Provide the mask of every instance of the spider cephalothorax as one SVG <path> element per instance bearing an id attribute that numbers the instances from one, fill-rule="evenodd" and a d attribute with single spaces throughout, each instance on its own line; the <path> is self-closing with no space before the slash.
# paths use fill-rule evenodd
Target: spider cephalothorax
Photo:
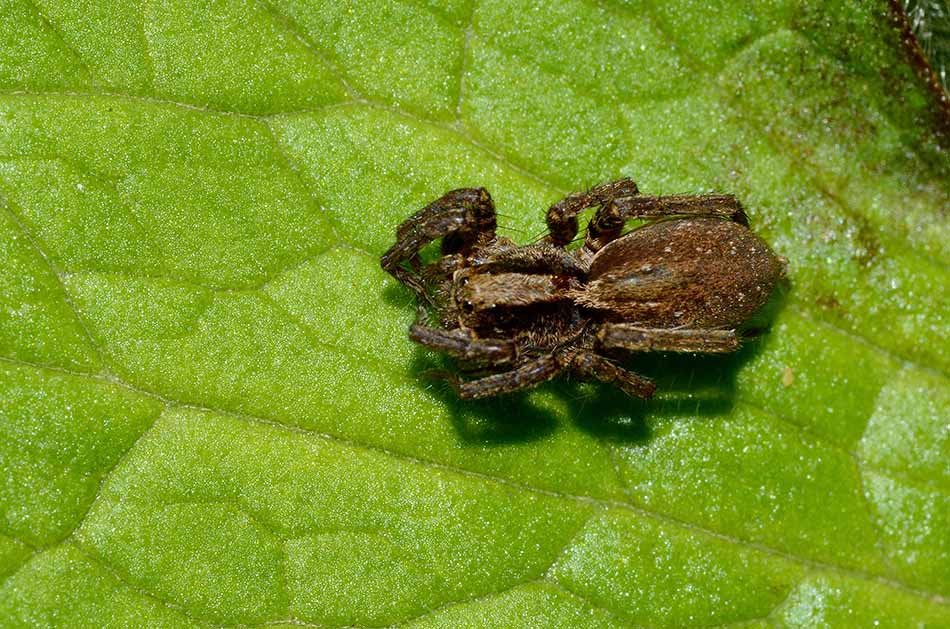
<path id="1" fill-rule="evenodd" d="M 614 359 L 623 352 L 662 351 L 708 353 L 734 352 L 739 346 L 738 328 L 766 302 L 783 270 L 783 262 L 749 228 L 743 208 L 731 194 L 641 196 L 634 181 L 623 179 L 570 195 L 550 208 L 546 217 L 550 233 L 542 243 L 520 246 L 495 234 L 496 222 L 492 200 L 485 188 L 451 190 L 409 218 L 397 230 L 397 243 L 383 255 L 381 266 L 418 295 L 421 315 L 410 329 L 410 339 L 457 358 L 464 370 L 480 372 L 482 376 L 468 381 L 450 378 L 461 398 L 478 398 L 531 387 L 567 369 L 582 378 L 612 383 L 631 395 L 649 399 L 655 388 L 653 381 L 619 367 Z M 590 207 L 598 208 L 589 224 L 583 247 L 570 251 L 565 248 L 578 234 L 577 214 Z M 441 237 L 441 258 L 424 266 L 418 254 L 428 244 Z M 649 222 L 625 234 L 623 228 L 629 219 L 644 219 Z"/>

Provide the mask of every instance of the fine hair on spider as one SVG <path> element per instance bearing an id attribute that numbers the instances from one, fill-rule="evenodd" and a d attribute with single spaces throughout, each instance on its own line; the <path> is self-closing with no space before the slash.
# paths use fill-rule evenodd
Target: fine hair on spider
<path id="1" fill-rule="evenodd" d="M 738 199 L 728 194 L 644 196 L 631 179 L 618 179 L 567 196 L 546 210 L 547 232 L 536 241 L 522 246 L 498 235 L 494 203 L 485 188 L 463 188 L 447 192 L 412 215 L 396 229 L 396 242 L 382 257 L 381 266 L 417 296 L 420 311 L 408 334 L 414 342 L 456 358 L 462 372 L 482 374 L 470 381 L 454 373 L 441 374 L 464 400 L 527 389 L 566 371 L 582 379 L 611 383 L 633 397 L 650 398 L 656 389 L 653 381 L 621 366 L 621 359 L 642 352 L 728 353 L 737 350 L 746 331 L 742 326 L 762 307 L 785 272 L 785 262 L 748 228 L 748 219 Z M 425 265 L 420 257 L 421 249 L 440 239 L 439 258 Z M 588 208 L 595 211 L 580 236 L 578 216 Z M 633 220 L 643 223 L 625 231 Z M 566 248 L 579 240 L 580 247 Z"/>

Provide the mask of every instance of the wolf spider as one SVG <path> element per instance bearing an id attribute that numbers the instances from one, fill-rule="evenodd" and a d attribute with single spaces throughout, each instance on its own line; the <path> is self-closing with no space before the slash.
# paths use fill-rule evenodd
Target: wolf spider
<path id="1" fill-rule="evenodd" d="M 564 371 L 615 385 L 631 396 L 649 399 L 655 391 L 654 381 L 622 368 L 617 362 L 625 353 L 657 351 L 707 353 L 733 352 L 741 345 L 738 330 L 767 300 L 784 270 L 784 259 L 775 256 L 767 244 L 749 230 L 746 215 L 735 196 L 722 194 L 658 196 L 641 195 L 632 179 L 622 179 L 570 195 L 549 208 L 546 218 L 549 234 L 542 242 L 520 246 L 497 234 L 493 200 L 483 187 L 452 190 L 415 213 L 396 229 L 396 243 L 381 257 L 382 267 L 417 295 L 420 305 L 419 316 L 408 332 L 412 341 L 457 358 L 463 370 L 475 375 L 470 381 L 444 373 L 462 399 L 480 398 L 530 388 Z M 594 206 L 598 209 L 589 223 L 582 247 L 566 250 L 577 234 L 579 213 Z M 441 238 L 441 258 L 424 265 L 419 252 L 430 243 Z M 624 234 L 625 223 L 634 218 L 648 222 Z M 431 315 L 437 316 L 438 326 L 428 322 Z"/>

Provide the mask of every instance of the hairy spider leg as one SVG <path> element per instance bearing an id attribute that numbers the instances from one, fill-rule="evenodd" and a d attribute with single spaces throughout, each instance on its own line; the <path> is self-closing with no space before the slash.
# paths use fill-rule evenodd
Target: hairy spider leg
<path id="1" fill-rule="evenodd" d="M 494 238 L 496 227 L 494 204 L 488 192 L 483 188 L 464 188 L 451 191 L 421 209 L 401 224 L 396 231 L 397 241 L 381 258 L 381 267 L 428 301 L 425 284 L 419 276 L 419 252 L 434 240 L 442 238 L 441 252 L 444 256 L 466 251 L 480 239 L 489 240 Z M 404 268 L 404 263 L 409 263 L 413 270 Z"/>
<path id="2" fill-rule="evenodd" d="M 546 240 L 556 246 L 563 247 L 573 241 L 578 231 L 577 216 L 586 209 L 596 206 L 601 206 L 615 199 L 637 195 L 639 191 L 635 182 L 628 178 L 625 178 L 596 186 L 585 192 L 573 193 L 550 207 L 546 216 L 547 225 L 550 232 Z"/>
<path id="3" fill-rule="evenodd" d="M 411 340 L 437 351 L 443 352 L 459 359 L 470 361 L 482 361 L 496 363 L 509 363 L 517 357 L 517 346 L 510 340 L 491 338 L 477 338 L 469 331 L 458 328 L 451 330 L 446 330 L 430 327 L 415 323 L 410 328 L 409 336 Z"/>
<path id="4" fill-rule="evenodd" d="M 603 347 L 645 352 L 658 351 L 702 353 L 727 353 L 735 351 L 739 346 L 739 338 L 734 330 L 684 329 L 661 329 L 649 328 L 627 323 L 607 323 L 602 326 L 597 334 L 598 343 Z"/>
<path id="5" fill-rule="evenodd" d="M 472 267 L 481 272 L 502 272 L 536 274 L 563 275 L 577 277 L 582 277 L 587 273 L 587 269 L 569 252 L 547 243 L 537 243 L 518 247 L 513 246 L 493 251 L 472 261 Z"/>
<path id="6" fill-rule="evenodd" d="M 748 227 L 748 219 L 740 203 L 733 195 L 723 194 L 705 194 L 707 195 L 631 196 L 611 199 L 600 207 L 588 225 L 587 236 L 584 247 L 591 253 L 595 253 L 607 244 L 620 236 L 627 220 L 672 217 L 716 217 L 726 219 Z"/>
<path id="7" fill-rule="evenodd" d="M 653 381 L 638 374 L 625 370 L 606 358 L 588 351 L 582 350 L 575 355 L 571 364 L 572 371 L 583 379 L 594 379 L 616 386 L 629 395 L 645 399 L 651 398 L 657 386 Z"/>
<path id="8" fill-rule="evenodd" d="M 455 389 L 459 399 L 476 399 L 530 388 L 550 379 L 562 371 L 568 366 L 559 356 L 547 355 L 523 363 L 519 366 L 512 370 L 465 382 L 460 381 L 456 376 L 445 376 Z"/>

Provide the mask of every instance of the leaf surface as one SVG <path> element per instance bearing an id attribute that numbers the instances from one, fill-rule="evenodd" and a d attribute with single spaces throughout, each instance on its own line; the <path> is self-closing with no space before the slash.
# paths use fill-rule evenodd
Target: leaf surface
<path id="1" fill-rule="evenodd" d="M 950 162 L 939 132 L 947 123 L 908 54 L 886 2 L 775 0 L 766 3 L 482 0 L 321 3 L 298 0 L 157 1 L 145 3 L 0 0 L 0 624 L 7 626 L 533 626 L 944 626 L 950 623 Z M 754 228 L 789 260 L 790 289 L 765 336 L 726 358 L 642 356 L 634 367 L 659 380 L 659 398 L 644 404 L 609 389 L 560 379 L 526 395 L 463 405 L 419 375 L 438 361 L 405 338 L 414 311 L 408 293 L 378 268 L 400 220 L 449 188 L 485 185 L 496 200 L 504 233 L 524 243 L 543 230 L 544 209 L 569 192 L 627 174 L 649 194 L 728 190 L 744 200 Z"/>

